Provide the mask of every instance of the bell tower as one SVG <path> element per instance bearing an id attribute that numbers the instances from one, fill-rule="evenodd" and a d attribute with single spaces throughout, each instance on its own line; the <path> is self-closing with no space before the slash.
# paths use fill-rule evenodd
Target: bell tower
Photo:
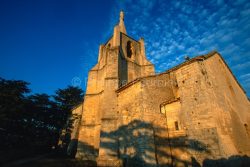
<path id="1" fill-rule="evenodd" d="M 122 10 L 120 13 L 119 25 L 118 23 L 114 28 L 114 31 L 113 35 L 104 46 L 104 47 L 109 48 L 113 48 L 118 47 L 118 56 L 117 54 L 118 60 L 118 70 L 117 68 L 119 81 L 118 83 L 118 87 L 120 87 L 133 80 L 137 78 L 150 75 L 154 75 L 155 74 L 154 69 L 154 65 L 146 59 L 145 50 L 144 39 L 142 38 L 138 40 L 138 41 L 127 35 L 127 34 L 124 22 L 124 13 Z"/>
<path id="2" fill-rule="evenodd" d="M 154 75 L 154 65 L 148 61 L 145 55 L 145 50 L 144 41 L 142 38 L 138 41 L 127 35 L 127 33 L 124 22 L 124 12 L 121 10 L 119 22 L 114 28 L 113 36 L 104 44 L 99 47 L 98 63 L 89 71 L 85 98 L 83 105 L 83 112 L 79 132 L 77 153 L 76 157 L 81 159 L 90 160 L 98 160 L 101 166 L 103 161 L 105 164 L 107 159 L 111 159 L 118 156 L 118 151 L 110 151 L 107 147 L 113 150 L 118 150 L 118 145 L 115 134 L 111 133 L 118 128 L 117 121 L 118 121 L 117 96 L 116 90 L 130 82 L 138 78 L 151 75 Z M 110 138 L 114 139 L 108 147 L 107 142 Z"/>

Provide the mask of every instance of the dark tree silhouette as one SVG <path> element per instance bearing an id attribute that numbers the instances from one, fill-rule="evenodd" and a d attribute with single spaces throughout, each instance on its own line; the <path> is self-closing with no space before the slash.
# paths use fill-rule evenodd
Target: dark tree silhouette
<path id="1" fill-rule="evenodd" d="M 30 90 L 28 87 L 29 83 L 19 80 L 8 80 L 1 78 L 0 79 L 0 147 L 1 148 L 0 153 L 2 156 L 3 154 L 7 155 L 7 151 L 15 149 L 24 150 L 26 153 L 28 149 L 31 149 L 37 151 L 45 150 L 46 152 L 57 146 L 60 134 L 62 129 L 68 126 L 67 118 L 70 116 L 71 110 L 74 106 L 82 102 L 83 95 L 83 91 L 79 88 L 72 87 L 70 86 L 64 89 L 58 89 L 53 97 L 46 94 L 29 94 Z M 1 157 L 0 162 L 1 164 Z"/>
<path id="2" fill-rule="evenodd" d="M 59 130 L 61 125 L 60 120 L 59 114 L 60 114 L 57 108 L 56 103 L 50 100 L 50 96 L 46 94 L 35 94 L 28 97 L 28 104 L 26 104 L 27 109 L 26 112 L 27 116 L 26 118 L 29 125 L 29 129 L 31 129 L 31 133 L 36 139 L 39 143 L 48 147 L 49 148 L 56 145 L 57 141 L 57 139 L 59 136 Z"/>
<path id="3" fill-rule="evenodd" d="M 60 141 L 62 142 L 60 145 L 65 153 L 68 145 L 70 141 L 70 137 L 72 125 L 72 115 L 71 111 L 75 105 L 76 106 L 83 102 L 84 93 L 80 88 L 71 86 L 66 87 L 68 88 L 62 89 L 58 89 L 55 93 L 57 94 L 53 96 L 53 97 L 61 113 L 60 113 L 62 124 L 62 125 L 60 133 Z"/>
<path id="4" fill-rule="evenodd" d="M 19 80 L 6 80 L 2 78 L 0 78 L 0 103 L 1 101 L 0 110 L 0 118 L 1 120 L 12 119 L 12 121 L 16 121 L 19 118 L 20 114 L 24 109 L 25 95 L 30 92 L 30 89 L 28 87 L 29 83 Z"/>
<path id="5" fill-rule="evenodd" d="M 64 89 L 60 89 L 56 90 L 55 95 L 53 96 L 59 107 L 62 111 L 65 111 L 70 112 L 72 108 L 82 102 L 83 97 L 84 93 L 80 88 L 71 86 L 68 86 L 68 87 Z"/>
<path id="6" fill-rule="evenodd" d="M 0 136 L 1 140 L 0 145 L 1 149 L 3 149 L 7 147 L 15 147 L 18 143 L 19 140 L 19 144 L 23 144 L 24 138 L 22 134 L 23 130 L 23 126 L 21 125 L 25 124 L 25 119 L 24 121 L 23 116 L 26 110 L 25 109 L 25 105 L 27 101 L 26 96 L 30 91 L 28 87 L 28 83 L 24 81 L 18 80 L 6 80 L 2 78 L 0 78 Z"/>

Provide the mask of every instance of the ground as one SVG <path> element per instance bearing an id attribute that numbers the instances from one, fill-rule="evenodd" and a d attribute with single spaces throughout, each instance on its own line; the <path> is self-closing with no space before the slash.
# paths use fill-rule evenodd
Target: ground
<path id="1" fill-rule="evenodd" d="M 18 160 L 12 161 L 7 162 L 2 164 L 3 166 L 1 167 L 84 167 L 88 167 L 96 166 L 96 164 L 95 162 L 87 161 L 80 161 L 75 159 L 71 159 L 61 155 L 59 155 L 55 153 L 47 153 L 43 154 L 29 157 L 27 158 L 23 158 Z"/>

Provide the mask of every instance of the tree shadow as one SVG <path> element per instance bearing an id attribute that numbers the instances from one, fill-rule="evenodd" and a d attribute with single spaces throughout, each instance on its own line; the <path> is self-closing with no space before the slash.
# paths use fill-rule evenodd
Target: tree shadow
<path id="1" fill-rule="evenodd" d="M 161 127 L 156 125 L 152 123 L 146 122 L 139 120 L 135 120 L 125 125 L 121 126 L 117 129 L 113 131 L 101 131 L 101 139 L 99 153 L 101 149 L 109 159 L 116 158 L 122 160 L 122 166 L 136 167 L 143 166 L 199 166 L 199 162 L 196 161 L 195 157 L 190 158 L 191 156 L 190 151 L 195 152 L 194 151 L 199 153 L 210 154 L 210 152 L 205 143 L 196 140 L 188 138 L 185 133 L 183 133 L 176 135 L 172 135 L 167 131 L 166 127 Z M 78 143 L 78 152 L 81 147 L 83 152 L 87 152 L 92 153 L 88 150 L 99 152 L 95 150 L 93 146 L 87 144 L 80 141 L 74 140 L 75 146 L 73 151 L 75 155 L 77 148 Z M 98 154 L 96 158 L 102 155 Z"/>

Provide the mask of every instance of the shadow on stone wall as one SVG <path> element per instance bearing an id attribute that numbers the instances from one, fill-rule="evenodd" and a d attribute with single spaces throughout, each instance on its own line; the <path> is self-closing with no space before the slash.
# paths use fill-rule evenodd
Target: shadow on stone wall
<path id="1" fill-rule="evenodd" d="M 191 162 L 178 156 L 178 151 L 181 152 L 186 153 L 190 150 L 201 152 L 205 152 L 209 153 L 204 144 L 195 140 L 189 139 L 185 136 L 175 137 L 167 137 L 167 130 L 163 127 L 156 127 L 149 123 L 138 120 L 134 120 L 127 125 L 119 126 L 118 130 L 107 133 L 102 131 L 102 137 L 112 139 L 109 141 L 117 141 L 119 149 L 117 149 L 119 157 L 123 159 L 124 166 L 153 166 L 155 165 L 166 166 L 185 165 L 183 166 L 191 165 Z M 110 142 L 101 143 L 101 147 L 110 150 L 115 149 Z"/>
<path id="2" fill-rule="evenodd" d="M 164 133 L 167 133 L 166 129 L 159 127 L 155 127 L 150 123 L 144 122 L 139 120 L 135 120 L 126 125 L 121 126 L 115 131 L 105 132 L 101 131 L 101 137 L 106 139 L 100 145 L 100 147 L 108 152 L 110 157 L 116 156 L 123 161 L 123 166 L 129 167 L 152 166 L 181 166 L 188 167 L 186 166 L 202 167 L 200 166 L 209 167 L 245 167 L 249 166 L 250 162 L 250 158 L 246 156 L 234 156 L 227 159 L 215 159 L 217 160 L 208 159 L 204 160 L 201 165 L 194 156 L 190 159 L 189 157 L 183 158 L 183 155 L 187 155 L 192 153 L 209 155 L 210 151 L 209 150 L 204 143 L 198 141 L 193 139 L 189 139 L 185 136 L 175 137 L 164 137 Z M 79 142 L 76 140 L 72 142 L 75 144 L 71 148 L 70 152 L 73 158 L 76 152 L 77 144 L 82 146 L 82 151 L 86 152 L 89 154 L 96 153 L 99 151 L 85 143 Z M 82 163 L 86 166 L 96 166 L 96 161 L 86 161 Z"/>

